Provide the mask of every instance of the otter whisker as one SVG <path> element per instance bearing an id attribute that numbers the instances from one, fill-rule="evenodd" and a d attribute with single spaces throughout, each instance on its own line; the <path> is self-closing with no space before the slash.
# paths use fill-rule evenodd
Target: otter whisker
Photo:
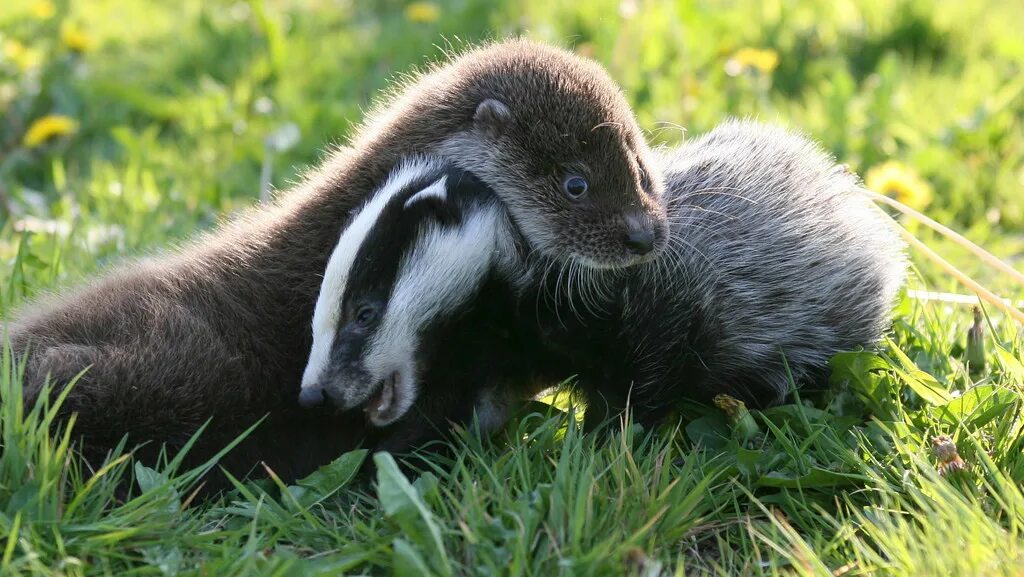
<path id="1" fill-rule="evenodd" d="M 576 290 L 580 292 L 580 298 L 582 298 L 582 293 L 580 289 L 578 280 L 580 264 L 576 259 L 570 259 L 567 274 L 567 288 L 566 290 L 569 302 L 570 309 L 578 321 L 584 318 L 573 298 L 574 289 L 573 291 L 574 279 L 576 282 Z"/>
<path id="2" fill-rule="evenodd" d="M 546 306 L 554 307 L 552 309 L 560 326 L 566 327 L 561 317 L 559 307 L 558 287 L 565 262 L 552 259 L 548 259 L 548 263 L 544 270 L 541 286 L 541 291 L 538 292 L 538 299 L 543 298 Z M 548 279 L 549 275 L 555 267 L 558 267 L 559 273 L 554 279 L 554 287 Z M 539 307 L 538 309 L 538 319 L 539 317 Z"/>
<path id="3" fill-rule="evenodd" d="M 560 297 L 562 280 L 571 261 L 567 260 L 561 260 L 557 262 L 558 269 L 558 273 L 555 279 L 553 292 L 554 308 L 556 318 L 561 326 L 565 328 L 566 326 L 562 319 L 560 312 L 560 305 L 562 300 Z M 571 312 L 572 306 L 571 298 L 566 300 Z"/>
<path id="4" fill-rule="evenodd" d="M 712 214 L 724 217 L 729 220 L 734 220 L 738 217 L 734 215 L 699 205 L 692 205 L 688 204 L 686 205 L 679 205 L 678 208 L 682 208 L 689 209 L 694 212 L 698 212 Z M 683 215 L 674 215 L 668 217 L 671 223 L 676 216 L 685 216 Z"/>
<path id="5" fill-rule="evenodd" d="M 668 121 L 659 121 L 655 123 L 655 129 L 647 132 L 655 135 L 659 135 L 665 131 L 676 131 L 685 134 L 688 130 L 681 125 Z"/>
<path id="6" fill-rule="evenodd" d="M 759 204 L 759 200 L 728 191 L 739 191 L 739 188 L 721 186 L 723 187 L 711 187 L 699 189 L 692 191 L 669 200 L 666 206 L 674 206 L 690 200 L 696 196 L 726 197 L 731 199 L 743 201 L 749 204 L 754 205 Z"/>
<path id="7" fill-rule="evenodd" d="M 607 297 L 603 283 L 601 271 L 585 266 L 580 268 L 581 274 L 581 285 L 585 294 L 584 305 L 590 313 L 596 316 L 603 316 L 607 312 L 604 306 Z"/>
<path id="8" fill-rule="evenodd" d="M 742 189 L 738 187 L 721 185 L 723 186 L 708 186 L 686 191 L 678 191 L 676 196 L 667 199 L 666 204 L 671 205 L 679 202 L 683 202 L 692 197 L 704 195 L 715 194 L 729 195 L 730 194 L 722 191 L 731 191 L 740 192 Z M 747 199 L 747 197 L 736 194 L 734 198 Z"/>
<path id="9" fill-rule="evenodd" d="M 724 233 L 720 228 L 712 228 L 705 224 L 695 224 L 696 220 L 679 220 L 670 222 L 670 234 L 677 234 L 693 238 L 717 237 Z"/>

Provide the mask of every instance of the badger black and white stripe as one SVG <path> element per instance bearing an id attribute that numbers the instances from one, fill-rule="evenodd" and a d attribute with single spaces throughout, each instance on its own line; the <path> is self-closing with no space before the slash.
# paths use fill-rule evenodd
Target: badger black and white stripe
<path id="1" fill-rule="evenodd" d="M 324 394 L 343 410 L 364 405 L 370 422 L 379 426 L 391 424 L 407 412 L 417 397 L 420 367 L 418 356 L 438 327 L 457 317 L 472 298 L 477 298 L 485 281 L 497 270 L 507 270 L 515 240 L 508 218 L 493 192 L 475 177 L 435 158 L 413 158 L 397 166 L 385 184 L 354 215 L 351 225 L 345 229 L 329 261 L 313 317 L 313 346 L 303 378 L 300 400 L 305 406 L 319 404 Z"/>
<path id="2" fill-rule="evenodd" d="M 490 300 L 478 318 L 503 317 L 524 335 L 535 329 L 540 342 L 531 368 L 536 380 L 515 390 L 526 394 L 575 374 L 593 408 L 624 409 L 628 401 L 639 420 L 656 420 L 686 398 L 706 399 L 725 392 L 759 406 L 779 400 L 791 386 L 819 380 L 826 374 L 828 359 L 837 352 L 873 344 L 884 332 L 905 268 L 902 243 L 875 209 L 858 193 L 859 182 L 808 139 L 777 127 L 748 122 L 728 122 L 701 138 L 659 154 L 659 165 L 667 179 L 666 197 L 671 225 L 666 254 L 654 261 L 619 272 L 579 275 L 580 268 L 552 266 L 552 260 L 523 258 L 513 250 L 498 251 L 510 264 L 496 274 L 515 296 L 510 300 Z M 443 302 L 454 297 L 434 286 L 411 281 L 401 299 L 436 315 L 409 315 L 415 328 L 394 341 L 400 348 L 416 351 L 420 368 L 440 364 L 428 355 L 417 335 L 431 334 L 431 324 L 445 323 Z M 493 347 L 476 356 L 448 357 L 444 367 L 477 366 L 483 382 L 515 382 L 516 367 L 501 361 L 509 352 Z M 382 390 L 374 379 L 347 379 L 336 369 L 359 357 L 336 347 L 335 365 L 326 372 L 361 391 L 348 391 L 344 406 Z M 474 235 L 454 235 L 449 253 L 476 263 Z M 463 305 L 477 297 L 466 294 L 478 285 L 448 282 Z M 426 255 L 425 251 L 407 247 L 404 253 Z M 468 326 L 466 334 L 487 334 Z M 376 347 L 388 340 L 377 333 Z M 514 234 L 514 229 L 502 228 L 500 234 Z M 416 242 L 432 243 L 428 234 Z M 388 418 L 398 418 L 400 406 Z"/>

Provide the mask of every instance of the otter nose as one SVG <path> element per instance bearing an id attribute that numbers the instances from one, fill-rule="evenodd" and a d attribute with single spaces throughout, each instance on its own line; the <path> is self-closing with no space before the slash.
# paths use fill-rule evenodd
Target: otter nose
<path id="1" fill-rule="evenodd" d="M 299 399 L 299 405 L 304 408 L 312 408 L 323 404 L 326 398 L 323 388 L 319 385 L 314 385 L 309 387 L 303 387 L 300 392 Z"/>
<path id="2" fill-rule="evenodd" d="M 625 217 L 626 225 L 626 230 L 623 241 L 628 250 L 637 255 L 642 256 L 647 254 L 653 251 L 655 243 L 655 233 L 653 225 L 648 220 L 633 215 Z"/>

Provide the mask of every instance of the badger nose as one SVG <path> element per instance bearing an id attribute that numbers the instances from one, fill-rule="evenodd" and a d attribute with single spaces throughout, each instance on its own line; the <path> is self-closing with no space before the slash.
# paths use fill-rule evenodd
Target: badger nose
<path id="1" fill-rule="evenodd" d="M 319 384 L 307 387 L 303 387 L 300 392 L 299 399 L 299 405 L 304 408 L 312 408 L 323 404 L 326 398 L 323 389 Z"/>
<path id="2" fill-rule="evenodd" d="M 630 215 L 625 218 L 626 226 L 626 230 L 623 241 L 629 251 L 639 256 L 645 255 L 653 251 L 655 244 L 655 231 L 650 219 L 642 218 L 634 215 Z"/>

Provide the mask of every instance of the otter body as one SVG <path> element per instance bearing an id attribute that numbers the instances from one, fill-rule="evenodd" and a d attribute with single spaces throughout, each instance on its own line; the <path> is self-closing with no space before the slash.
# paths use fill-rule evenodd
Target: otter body
<path id="1" fill-rule="evenodd" d="M 29 354 L 24 381 L 28 402 L 34 402 L 47 376 L 60 386 L 88 367 L 65 404 L 65 413 L 77 412 L 76 431 L 85 438 L 86 453 L 101 454 L 127 433 L 131 444 L 149 440 L 177 447 L 208 419 L 213 419 L 209 433 L 192 454 L 198 460 L 219 449 L 220 437 L 233 437 L 266 412 L 289 423 L 311 341 L 309 328 L 322 270 L 349 216 L 403 156 L 433 152 L 482 175 L 524 230 L 530 246 L 542 253 L 585 261 L 593 266 L 621 267 L 651 256 L 664 242 L 665 219 L 659 178 L 652 178 L 651 158 L 627 103 L 602 68 L 561 50 L 517 40 L 475 49 L 419 77 L 380 107 L 347 147 L 338 151 L 304 182 L 274 205 L 260 209 L 177 252 L 118 268 L 79 290 L 47 299 L 21 312 L 8 329 L 15 355 Z M 602 232 L 584 240 L 572 233 L 571 222 L 586 223 Z"/>
<path id="2" fill-rule="evenodd" d="M 475 283 L 453 278 L 441 291 L 437 286 L 407 298 L 426 310 L 440 297 L 465 303 L 461 309 L 443 309 L 414 327 L 419 339 L 402 337 L 400 350 L 418 351 L 417 365 L 425 375 L 408 395 L 443 398 L 450 385 L 444 373 L 466 371 L 465 365 L 480 368 L 480 385 L 523 397 L 575 374 L 589 402 L 588 423 L 629 406 L 639 421 L 654 422 L 677 406 L 682 398 L 706 399 L 725 392 L 760 407 L 778 400 L 790 389 L 790 378 L 798 386 L 824 377 L 828 359 L 837 352 L 875 343 L 884 330 L 905 270 L 901 242 L 858 190 L 859 182 L 807 139 L 775 127 L 748 122 L 729 122 L 692 142 L 659 154 L 658 164 L 665 177 L 669 221 L 668 248 L 658 259 L 616 272 L 586 273 L 545 258 L 526 258 L 516 247 L 515 231 L 508 228 L 489 241 L 491 250 L 506 255 L 481 268 Z M 333 364 L 314 367 L 330 399 L 347 408 L 346 398 L 372 398 L 389 385 L 390 367 L 368 378 L 355 378 L 379 352 L 395 347 L 383 325 L 374 325 L 367 339 L 369 350 L 337 351 Z M 474 327 L 472 319 L 488 319 L 481 307 L 492 307 L 490 315 L 517 323 L 505 331 L 537 332 L 539 345 L 527 358 L 532 378 L 523 379 L 519 347 L 486 346 L 473 358 L 436 342 L 435 329 L 461 318 L 460 334 L 486 342 L 496 330 L 490 324 Z M 489 297 L 473 304 L 474 292 L 494 273 L 508 286 L 505 300 Z M 481 240 L 452 250 L 474 260 Z"/>

